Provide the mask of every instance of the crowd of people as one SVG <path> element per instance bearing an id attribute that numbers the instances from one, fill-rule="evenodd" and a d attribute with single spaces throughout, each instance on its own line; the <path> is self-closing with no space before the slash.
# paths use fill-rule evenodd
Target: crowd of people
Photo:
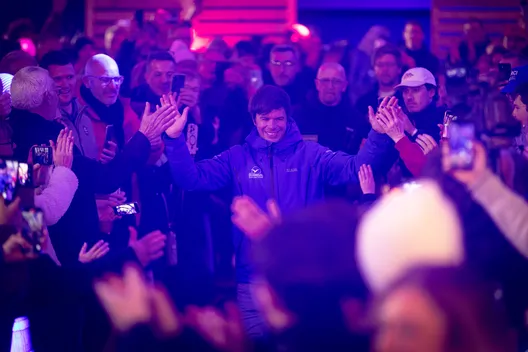
<path id="1" fill-rule="evenodd" d="M 256 37 L 230 47 L 219 37 L 202 50 L 194 50 L 192 24 L 172 18 L 161 8 L 153 18 L 123 19 L 106 30 L 104 49 L 87 36 L 65 38 L 51 27 L 38 33 L 24 20 L 12 26 L 0 43 L 0 180 L 4 201 L 0 201 L 0 351 L 240 351 L 514 352 L 528 349 L 528 285 L 521 275 L 528 267 L 528 152 L 526 148 L 528 115 L 528 35 L 523 24 L 509 28 L 499 42 L 490 39 L 481 20 L 468 19 L 463 36 L 446 58 L 438 58 L 428 49 L 421 24 L 409 20 L 400 37 L 383 26 L 372 27 L 356 48 L 338 42 L 324 46 L 317 34 L 286 33 L 279 43 Z M 13 326 L 22 320 L 28 327 L 25 343 Z"/>

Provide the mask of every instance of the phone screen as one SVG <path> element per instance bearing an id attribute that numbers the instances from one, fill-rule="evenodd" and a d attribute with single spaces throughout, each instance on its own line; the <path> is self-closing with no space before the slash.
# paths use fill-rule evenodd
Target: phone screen
<path id="1" fill-rule="evenodd" d="M 449 126 L 449 136 L 448 140 L 449 150 L 449 164 L 452 169 L 472 169 L 474 160 L 474 152 L 475 128 L 473 124 L 467 123 L 451 123 Z"/>
<path id="2" fill-rule="evenodd" d="M 139 208 L 137 203 L 128 203 L 120 205 L 119 205 L 113 208 L 116 215 L 122 216 L 127 215 L 133 215 L 139 213 Z"/>
<path id="3" fill-rule="evenodd" d="M 11 160 L 0 160 L 0 190 L 3 197 L 6 203 L 10 203 L 14 199 L 15 195 L 16 187 L 18 180 L 18 162 Z"/>
<path id="4" fill-rule="evenodd" d="M 42 241 L 44 234 L 44 220 L 43 213 L 40 209 L 34 208 L 29 208 L 29 209 L 22 211 L 23 224 L 22 233 L 23 237 L 32 244 L 34 251 L 38 253 L 42 250 Z"/>
<path id="5" fill-rule="evenodd" d="M 35 146 L 37 147 L 33 147 L 32 153 L 33 159 L 33 164 L 48 165 L 52 165 L 53 162 L 52 157 L 52 151 L 51 147 L 47 146 L 45 147 Z"/>
<path id="6" fill-rule="evenodd" d="M 115 136 L 114 126 L 113 125 L 109 125 L 107 126 L 106 127 L 105 144 L 105 146 L 109 142 L 114 140 Z"/>
<path id="7" fill-rule="evenodd" d="M 185 75 L 177 74 L 175 74 L 172 79 L 172 83 L 171 90 L 173 93 L 177 93 L 177 96 L 179 96 L 181 89 L 184 87 L 185 83 Z"/>

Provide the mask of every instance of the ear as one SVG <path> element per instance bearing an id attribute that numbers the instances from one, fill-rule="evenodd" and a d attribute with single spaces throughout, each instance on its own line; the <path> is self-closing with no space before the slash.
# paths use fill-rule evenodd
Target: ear
<path id="1" fill-rule="evenodd" d="M 436 89 L 428 89 L 428 94 L 431 99 L 433 99 L 436 93 Z"/>
<path id="2" fill-rule="evenodd" d="M 82 81 L 86 88 L 90 88 L 90 78 L 87 76 L 83 76 Z"/>
<path id="3" fill-rule="evenodd" d="M 252 295 L 258 308 L 269 326 L 275 331 L 282 331 L 290 327 L 294 324 L 294 318 L 284 307 L 270 285 L 266 282 L 259 282 L 252 285 Z"/>
<path id="4" fill-rule="evenodd" d="M 349 81 L 345 80 L 343 85 L 342 92 L 345 92 L 348 86 L 348 82 Z"/>

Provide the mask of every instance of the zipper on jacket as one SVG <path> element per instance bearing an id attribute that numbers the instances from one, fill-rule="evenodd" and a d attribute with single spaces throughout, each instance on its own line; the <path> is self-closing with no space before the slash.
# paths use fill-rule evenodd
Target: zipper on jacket
<path id="1" fill-rule="evenodd" d="M 236 183 L 239 189 L 241 197 L 242 195 L 243 197 L 244 193 L 242 189 L 242 186 L 239 175 L 236 168 L 233 168 L 233 170 L 235 174 Z"/>
<path id="2" fill-rule="evenodd" d="M 272 199 L 276 199 L 275 188 L 274 171 L 273 154 L 272 150 L 272 146 L 270 146 L 269 149 L 269 154 L 268 154 L 270 165 L 270 174 Z"/>
<path id="3" fill-rule="evenodd" d="M 310 189 L 310 183 L 312 170 L 312 166 L 310 166 L 308 171 L 307 184 L 305 198 L 305 204 L 307 207 L 308 203 L 308 197 Z"/>

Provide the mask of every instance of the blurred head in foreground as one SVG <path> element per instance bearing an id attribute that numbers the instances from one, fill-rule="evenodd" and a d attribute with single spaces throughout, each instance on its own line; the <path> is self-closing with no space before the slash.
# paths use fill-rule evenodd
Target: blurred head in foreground
<path id="1" fill-rule="evenodd" d="M 353 334 L 367 290 L 358 272 L 354 257 L 355 234 L 358 218 L 358 209 L 344 202 L 337 201 L 317 205 L 286 218 L 264 238 L 255 245 L 255 260 L 258 271 L 263 277 L 263 283 L 257 284 L 253 294 L 256 301 L 271 329 L 282 336 L 287 344 L 294 344 L 296 349 L 305 351 L 312 350 L 329 350 L 336 351 L 359 347 L 362 341 L 357 334 Z"/>
<path id="2" fill-rule="evenodd" d="M 490 351 L 497 352 L 516 351 L 507 326 L 504 306 L 494 297 L 494 288 L 467 270 L 459 267 L 424 267 L 412 270 L 395 282 L 378 298 L 374 313 L 374 317 L 377 328 L 374 341 L 374 352 L 419 352 L 423 351 L 436 352 Z"/>
<path id="3" fill-rule="evenodd" d="M 379 293 L 409 269 L 421 265 L 428 265 L 455 266 L 461 264 L 464 258 L 464 250 L 462 232 L 457 214 L 451 203 L 445 198 L 437 184 L 430 181 L 423 181 L 420 187 L 414 187 L 408 190 L 390 193 L 380 200 L 364 217 L 358 230 L 357 251 L 357 260 L 362 274 L 372 290 Z"/>

